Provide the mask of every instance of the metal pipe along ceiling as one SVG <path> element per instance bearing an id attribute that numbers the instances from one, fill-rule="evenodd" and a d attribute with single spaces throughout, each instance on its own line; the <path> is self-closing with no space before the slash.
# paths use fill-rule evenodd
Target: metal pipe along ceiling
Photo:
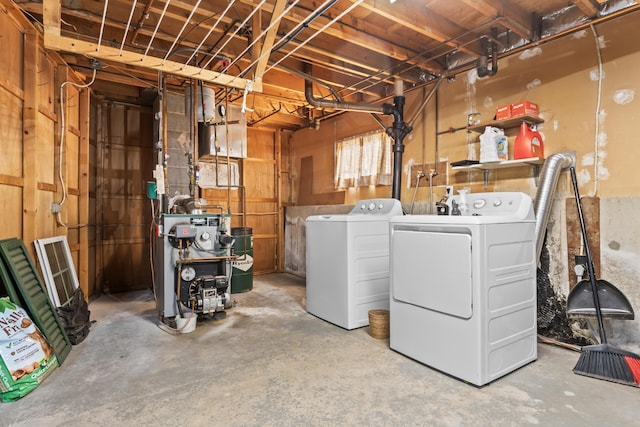
<path id="1" fill-rule="evenodd" d="M 97 51 L 101 50 L 100 49 L 103 32 L 105 24 L 107 10 L 108 8 L 108 0 L 105 0 L 105 6 L 104 4 L 103 14 L 101 22 L 100 31 L 97 47 Z"/>
<path id="2" fill-rule="evenodd" d="M 216 29 L 220 22 L 235 2 L 235 0 L 231 0 L 228 4 L 224 11 L 219 15 L 216 21 L 212 27 L 209 30 L 200 43 L 195 49 L 192 54 L 184 63 L 186 66 L 193 59 L 197 52 L 199 52 L 202 46 L 215 29 Z"/>
<path id="3" fill-rule="evenodd" d="M 201 69 L 203 70 L 212 62 L 213 58 L 219 54 L 227 45 L 240 30 L 262 6 L 267 0 L 262 0 L 252 11 L 246 18 L 237 28 L 232 34 L 228 36 L 227 40 L 218 50 L 211 59 L 204 64 Z"/>
<path id="4" fill-rule="evenodd" d="M 260 59 L 267 55 L 269 55 L 273 52 L 268 51 L 264 52 L 257 58 L 252 62 L 243 70 L 241 72 L 238 76 L 243 76 L 247 74 L 254 65 L 258 63 Z M 288 38 L 301 27 L 306 20 L 305 21 L 301 21 L 296 25 L 286 34 L 282 37 L 273 45 L 279 45 L 284 39 L 287 43 L 289 41 L 285 40 Z M 318 9 L 325 7 L 329 3 L 334 0 L 326 0 Z M 318 11 L 317 10 L 310 13 L 308 16 L 309 17 Z"/>
<path id="5" fill-rule="evenodd" d="M 154 40 L 161 23 L 162 23 L 164 17 L 166 13 L 166 11 L 171 1 L 172 0 L 167 0 L 153 32 L 151 39 L 150 39 L 144 54 L 143 59 L 146 58 L 147 55 Z"/>
<path id="6" fill-rule="evenodd" d="M 360 4 L 364 0 L 356 0 L 350 7 L 346 9 L 325 25 L 305 40 L 295 48 L 287 54 L 285 55 L 264 71 L 265 73 L 269 71 L 275 67 L 285 59 L 291 55 L 299 49 L 305 45 L 318 35 L 322 33 L 325 29 L 332 25 Z"/>
<path id="7" fill-rule="evenodd" d="M 295 0 L 275 19 L 273 19 L 269 26 L 265 29 L 256 37 L 254 37 L 253 41 L 241 52 L 237 55 L 235 59 L 220 72 L 224 73 L 229 70 L 231 66 L 232 66 L 246 53 L 263 37 L 267 34 L 266 33 L 276 25 L 280 23 L 281 18 L 285 16 L 300 0 Z"/>
<path id="8" fill-rule="evenodd" d="M 170 54 L 184 31 L 187 25 L 188 25 L 200 4 L 202 0 L 198 0 L 196 4 L 193 7 L 188 17 L 185 21 L 180 31 L 176 37 L 175 38 L 171 46 L 168 50 L 164 58 L 163 59 L 163 64 L 164 64 Z"/>

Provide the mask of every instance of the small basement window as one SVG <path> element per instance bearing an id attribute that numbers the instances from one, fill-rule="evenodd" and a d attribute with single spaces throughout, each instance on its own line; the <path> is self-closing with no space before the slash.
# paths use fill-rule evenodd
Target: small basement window
<path id="1" fill-rule="evenodd" d="M 392 162 L 391 139 L 384 131 L 376 131 L 347 138 L 337 142 L 335 150 L 335 166 L 334 184 L 336 189 L 374 185 L 392 185 Z"/>

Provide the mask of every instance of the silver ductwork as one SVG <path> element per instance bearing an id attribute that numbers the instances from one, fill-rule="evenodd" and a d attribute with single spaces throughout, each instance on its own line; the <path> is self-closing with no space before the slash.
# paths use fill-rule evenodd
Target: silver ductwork
<path id="1" fill-rule="evenodd" d="M 559 178 L 562 170 L 575 165 L 575 152 L 571 153 L 556 153 L 548 157 L 543 166 L 540 176 L 537 193 L 534 202 L 534 208 L 536 219 L 536 224 L 535 228 L 537 259 L 538 263 L 541 254 L 549 218 L 551 211 L 551 207 Z"/>

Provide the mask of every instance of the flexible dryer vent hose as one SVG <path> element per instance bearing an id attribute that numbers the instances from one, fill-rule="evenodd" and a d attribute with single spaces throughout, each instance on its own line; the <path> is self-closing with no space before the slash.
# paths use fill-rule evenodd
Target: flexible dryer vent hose
<path id="1" fill-rule="evenodd" d="M 545 162 L 541 173 L 536 196 L 534 202 L 534 208 L 536 219 L 535 234 L 536 240 L 537 262 L 539 262 L 541 254 L 553 200 L 559 178 L 561 171 L 575 164 L 575 158 L 569 153 L 555 153 L 547 158 Z"/>

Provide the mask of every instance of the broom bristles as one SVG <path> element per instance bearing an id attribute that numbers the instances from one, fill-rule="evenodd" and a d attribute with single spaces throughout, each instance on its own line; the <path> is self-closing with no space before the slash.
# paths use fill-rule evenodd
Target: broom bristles
<path id="1" fill-rule="evenodd" d="M 573 371 L 578 374 L 632 386 L 640 387 L 640 356 L 635 354 L 612 346 L 608 344 L 601 344 L 583 347 L 580 357 Z"/>

